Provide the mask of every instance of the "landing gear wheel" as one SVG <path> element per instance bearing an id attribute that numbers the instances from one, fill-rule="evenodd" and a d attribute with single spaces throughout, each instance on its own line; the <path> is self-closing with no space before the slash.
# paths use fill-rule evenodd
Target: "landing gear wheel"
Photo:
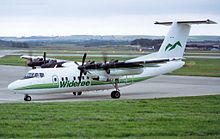
<path id="1" fill-rule="evenodd" d="M 120 92 L 118 91 L 112 91 L 111 96 L 112 98 L 116 99 L 120 98 Z"/>
<path id="2" fill-rule="evenodd" d="M 77 95 L 82 95 L 82 92 L 77 92 Z"/>
<path id="3" fill-rule="evenodd" d="M 31 101 L 31 96 L 27 95 L 25 95 L 24 100 L 25 101 Z"/>
<path id="4" fill-rule="evenodd" d="M 74 96 L 78 95 L 80 95 L 78 96 L 82 95 L 82 92 L 73 92 L 73 95 L 76 95 Z"/>

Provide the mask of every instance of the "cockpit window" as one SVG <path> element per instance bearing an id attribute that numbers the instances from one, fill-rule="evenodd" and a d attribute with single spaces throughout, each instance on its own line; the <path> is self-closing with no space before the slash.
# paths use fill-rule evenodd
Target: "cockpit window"
<path id="1" fill-rule="evenodd" d="M 34 77 L 34 73 L 29 73 L 25 75 L 24 78 L 24 79 L 33 78 Z"/>
<path id="2" fill-rule="evenodd" d="M 25 75 L 24 78 L 24 79 L 33 78 L 43 78 L 44 77 L 44 73 L 29 73 Z"/>

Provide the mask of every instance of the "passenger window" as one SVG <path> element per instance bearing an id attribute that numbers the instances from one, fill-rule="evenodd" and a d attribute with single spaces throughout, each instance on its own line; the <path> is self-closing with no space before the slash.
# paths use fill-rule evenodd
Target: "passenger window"
<path id="1" fill-rule="evenodd" d="M 44 77 L 44 73 L 40 73 L 40 76 L 41 78 Z"/>
<path id="2" fill-rule="evenodd" d="M 74 75 L 73 80 L 76 80 L 76 77 Z"/>
<path id="3" fill-rule="evenodd" d="M 62 76 L 61 80 L 64 81 L 64 78 Z"/>
<path id="4" fill-rule="evenodd" d="M 57 80 L 57 78 L 54 78 L 54 82 L 58 81 Z"/>
<path id="5" fill-rule="evenodd" d="M 68 77 L 65 77 L 66 81 L 68 80 Z"/>
<path id="6" fill-rule="evenodd" d="M 87 78 L 88 79 L 89 79 L 88 75 Z"/>
<path id="7" fill-rule="evenodd" d="M 82 80 L 84 80 L 84 76 L 82 76 Z"/>
<path id="8" fill-rule="evenodd" d="M 39 74 L 37 73 L 35 73 L 35 77 L 39 78 Z"/>

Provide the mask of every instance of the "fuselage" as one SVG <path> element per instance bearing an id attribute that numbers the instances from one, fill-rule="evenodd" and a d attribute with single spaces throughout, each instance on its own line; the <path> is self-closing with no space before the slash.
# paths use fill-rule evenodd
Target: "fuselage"
<path id="1" fill-rule="evenodd" d="M 80 72 L 77 68 L 77 65 L 73 62 L 69 62 L 69 66 L 61 68 L 56 68 L 36 69 L 30 70 L 25 78 L 13 82 L 7 87 L 16 93 L 23 94 L 37 95 L 44 94 L 60 93 L 73 92 L 80 92 L 98 90 L 102 90 L 111 89 L 115 88 L 113 84 L 114 84 L 115 80 L 111 79 L 112 75 L 107 82 L 101 79 L 101 74 L 99 80 L 95 79 L 88 74 L 82 76 L 81 82 L 79 82 L 79 76 Z M 131 85 L 137 82 L 139 82 L 163 74 L 167 73 L 182 67 L 184 65 L 184 61 L 178 60 L 173 60 L 175 61 L 170 61 L 159 65 L 155 67 L 144 67 L 140 69 L 142 70 L 136 69 L 129 69 L 125 70 L 121 69 L 113 69 L 111 74 L 118 78 L 118 86 L 121 87 Z M 128 72 L 126 76 L 122 74 L 120 74 L 124 72 Z M 133 75 L 128 75 L 130 71 Z M 95 69 L 93 75 L 96 72 Z"/>

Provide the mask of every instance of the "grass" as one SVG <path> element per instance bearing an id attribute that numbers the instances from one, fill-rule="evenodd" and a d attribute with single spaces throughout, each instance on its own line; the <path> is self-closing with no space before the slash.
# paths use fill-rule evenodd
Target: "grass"
<path id="1" fill-rule="evenodd" d="M 173 75 L 179 75 L 196 76 L 205 76 L 216 77 L 220 77 L 220 59 L 207 59 L 191 58 L 187 58 L 185 61 L 186 63 L 183 68 L 177 70 L 171 73 Z"/>
<path id="2" fill-rule="evenodd" d="M 192 58 L 188 58 L 184 61 L 186 61 L 186 63 L 184 67 L 169 74 L 173 75 L 177 75 L 196 76 L 205 76 L 216 77 L 220 77 L 220 59 L 208 59 Z M 0 65 L 7 65 L 24 66 L 25 64 L 25 60 L 20 59 L 18 55 L 7 55 L 7 56 L 0 58 Z M 53 58 L 69 60 L 74 61 L 81 61 L 82 57 L 78 56 L 73 56 L 75 57 L 69 56 L 56 56 Z M 88 55 L 87 60 L 93 61 L 94 60 L 97 62 L 102 62 L 104 58 L 100 57 L 89 57 Z M 123 60 L 121 61 L 126 60 L 131 58 L 125 57 L 112 57 L 114 58 L 109 57 L 108 60 L 114 59 Z"/>
<path id="3" fill-rule="evenodd" d="M 0 112 L 0 137 L 3 138 L 145 138 L 149 137 L 160 138 L 187 138 L 191 137 L 202 138 L 220 137 L 220 96 L 215 96 L 187 97 L 144 100 L 122 100 L 118 101 L 111 100 L 107 101 L 77 102 L 45 103 L 22 103 L 0 104 L 1 109 Z"/>
<path id="4" fill-rule="evenodd" d="M 24 66 L 26 62 L 26 60 L 20 59 L 20 56 L 18 55 L 7 55 L 5 56 L 0 58 L 0 65 L 7 65 L 20 66 Z"/>

